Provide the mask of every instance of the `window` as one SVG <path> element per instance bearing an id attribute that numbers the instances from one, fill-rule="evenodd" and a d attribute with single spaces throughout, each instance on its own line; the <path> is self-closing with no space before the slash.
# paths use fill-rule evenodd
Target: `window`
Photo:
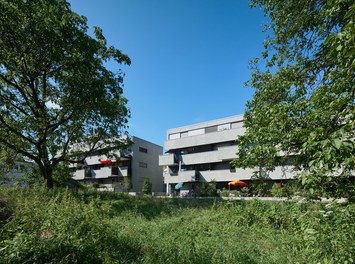
<path id="1" fill-rule="evenodd" d="M 147 168 L 147 163 L 141 162 L 139 162 L 139 167 L 143 168 Z"/>
<path id="2" fill-rule="evenodd" d="M 116 176 L 119 175 L 119 168 L 117 167 L 112 167 L 111 170 L 111 174 Z"/>
<path id="3" fill-rule="evenodd" d="M 119 167 L 129 167 L 130 165 L 130 160 L 121 160 L 118 164 Z"/>
<path id="4" fill-rule="evenodd" d="M 187 132 L 182 132 L 181 134 L 181 138 L 187 137 L 188 136 L 188 132 L 186 131 Z"/>
<path id="5" fill-rule="evenodd" d="M 147 153 L 149 151 L 145 148 L 141 147 L 139 147 L 139 151 L 145 153 Z"/>
<path id="6" fill-rule="evenodd" d="M 201 129 L 192 130 L 188 131 L 188 136 L 193 136 L 205 134 L 205 129 L 203 128 Z"/>
<path id="7" fill-rule="evenodd" d="M 235 122 L 231 124 L 232 129 L 236 128 L 240 128 L 243 127 L 243 122 L 241 121 L 239 122 Z"/>
<path id="8" fill-rule="evenodd" d="M 174 134 L 170 134 L 169 137 L 170 141 L 172 139 L 176 139 L 180 138 L 180 133 L 176 133 Z"/>
<path id="9" fill-rule="evenodd" d="M 229 130 L 230 128 L 230 123 L 226 124 L 218 125 L 218 131 Z"/>
<path id="10" fill-rule="evenodd" d="M 205 129 L 206 133 L 216 132 L 217 130 L 217 126 L 210 126 L 212 127 L 208 127 Z"/>

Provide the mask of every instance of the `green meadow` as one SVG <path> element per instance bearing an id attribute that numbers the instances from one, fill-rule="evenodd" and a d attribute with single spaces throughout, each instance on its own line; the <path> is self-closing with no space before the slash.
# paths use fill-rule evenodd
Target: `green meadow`
<path id="1" fill-rule="evenodd" d="M 355 248 L 355 205 L 351 203 L 346 204 L 310 202 L 236 201 L 226 201 L 218 199 L 191 199 L 140 197 L 104 192 L 71 191 L 63 189 L 48 190 L 43 188 L 0 188 L 0 263 L 171 263 L 353 263 Z"/>

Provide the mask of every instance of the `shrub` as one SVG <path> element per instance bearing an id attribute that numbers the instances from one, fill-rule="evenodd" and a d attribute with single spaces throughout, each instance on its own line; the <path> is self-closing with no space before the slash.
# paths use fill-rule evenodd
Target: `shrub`
<path id="1" fill-rule="evenodd" d="M 149 178 L 147 177 L 145 177 L 142 185 L 142 193 L 145 194 L 151 194 L 152 192 L 152 184 Z"/>
<path id="2" fill-rule="evenodd" d="M 277 197 L 283 197 L 284 195 L 284 191 L 283 187 L 280 186 L 276 183 L 274 183 L 270 191 L 272 195 L 272 196 Z"/>
<path id="3" fill-rule="evenodd" d="M 242 190 L 240 192 L 242 196 L 247 197 L 249 194 L 250 189 L 248 187 L 244 187 L 240 189 Z"/>
<path id="4" fill-rule="evenodd" d="M 230 196 L 238 197 L 241 196 L 241 191 L 237 190 L 234 190 L 230 192 Z"/>
<path id="5" fill-rule="evenodd" d="M 203 182 L 202 184 L 199 192 L 200 196 L 205 197 L 211 196 L 215 196 L 217 195 L 216 182 L 214 181 L 210 181 L 212 182 Z"/>
<path id="6" fill-rule="evenodd" d="M 12 214 L 12 209 L 11 211 L 9 203 L 5 198 L 1 197 L 0 198 L 0 225 L 4 223 L 9 219 Z"/>
<path id="7" fill-rule="evenodd" d="M 223 197 L 228 197 L 230 195 L 230 191 L 224 188 L 223 188 L 220 193 L 220 196 Z"/>
<path id="8" fill-rule="evenodd" d="M 124 180 L 124 187 L 125 191 L 129 191 L 131 188 L 131 177 L 129 176 L 127 176 L 123 178 Z"/>

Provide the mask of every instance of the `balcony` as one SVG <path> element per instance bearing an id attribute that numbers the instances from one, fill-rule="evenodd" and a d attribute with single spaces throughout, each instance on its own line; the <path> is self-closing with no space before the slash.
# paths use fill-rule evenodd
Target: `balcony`
<path id="1" fill-rule="evenodd" d="M 209 182 L 213 180 L 217 181 L 218 182 L 225 182 L 239 179 L 240 180 L 249 180 L 253 174 L 254 170 L 252 169 L 241 169 L 237 168 L 236 170 L 225 169 L 223 170 L 214 170 L 200 171 L 200 181 L 205 181 Z"/>
<path id="2" fill-rule="evenodd" d="M 101 169 L 97 170 L 92 170 L 92 177 L 97 179 L 104 178 L 108 178 L 108 177 L 112 176 L 112 174 L 111 167 L 102 167 Z"/>
<path id="3" fill-rule="evenodd" d="M 250 180 L 253 175 L 254 170 L 255 171 L 259 169 L 255 168 L 243 169 L 241 168 L 237 168 L 233 171 L 229 170 L 216 170 L 200 171 L 200 181 L 213 181 L 211 180 L 221 181 L 244 180 Z M 265 175 L 268 179 L 272 180 L 276 180 L 291 179 L 293 178 L 298 174 L 294 171 L 292 166 L 277 166 L 274 171 L 269 172 Z"/>
<path id="4" fill-rule="evenodd" d="M 217 182 L 227 182 L 235 180 L 250 180 L 253 175 L 254 170 L 255 171 L 259 169 L 255 168 L 245 169 L 240 168 L 236 168 L 235 170 L 226 169 L 222 170 L 214 170 L 198 171 L 199 179 L 198 181 L 202 182 L 206 181 L 207 182 L 214 180 Z M 164 174 L 164 182 L 167 183 L 192 182 L 197 181 L 196 175 L 197 175 L 195 170 L 190 171 L 183 171 L 176 174 Z M 280 166 L 275 168 L 275 170 L 267 173 L 266 177 L 271 180 L 276 180 L 291 179 L 293 178 L 298 174 L 294 171 L 292 166 Z"/>
<path id="5" fill-rule="evenodd" d="M 159 166 L 165 166 L 176 165 L 178 164 L 176 160 L 176 158 L 174 154 L 168 154 L 164 155 L 160 155 L 159 158 Z"/>
<path id="6" fill-rule="evenodd" d="M 127 166 L 123 166 L 125 167 L 112 167 L 112 171 L 111 175 L 114 176 L 122 176 L 124 177 L 129 176 L 129 167 Z"/>
<path id="7" fill-rule="evenodd" d="M 124 167 L 113 167 L 107 166 L 109 167 L 102 167 L 101 169 L 95 170 L 91 169 L 89 174 L 88 171 L 85 174 L 85 169 L 76 170 L 73 175 L 73 179 L 79 180 L 83 180 L 84 178 L 101 179 L 108 178 L 113 176 L 124 177 L 129 176 L 129 168 L 128 166 Z"/>
<path id="8" fill-rule="evenodd" d="M 170 183 L 189 182 L 195 182 L 196 180 L 196 176 L 197 172 L 195 170 L 191 170 L 189 171 L 181 171 L 175 174 L 171 174 L 165 173 L 164 176 L 164 182 L 166 183 Z"/>
<path id="9" fill-rule="evenodd" d="M 187 165 L 200 164 L 213 163 L 232 160 L 232 159 L 236 158 L 237 146 L 230 146 L 228 147 L 224 147 L 217 150 L 204 152 L 188 154 L 185 154 L 181 156 L 182 164 Z"/>
<path id="10" fill-rule="evenodd" d="M 79 169 L 81 170 L 76 170 L 73 174 L 73 179 L 78 180 L 83 180 L 85 177 L 85 170 L 83 169 Z"/>
<path id="11" fill-rule="evenodd" d="M 110 160 L 110 158 L 105 155 L 92 155 L 94 156 L 90 156 L 86 157 L 85 161 L 86 165 L 93 165 L 100 164 L 100 160 Z M 130 159 L 129 156 L 131 154 L 126 151 L 116 151 L 115 154 L 118 158 L 119 156 L 119 160 L 128 160 Z M 114 161 L 116 161 L 116 158 L 111 159 Z"/>
<path id="12" fill-rule="evenodd" d="M 184 148 L 193 146 L 197 146 L 211 144 L 220 142 L 224 142 L 236 140 L 236 136 L 244 134 L 245 130 L 245 129 L 241 127 L 242 128 L 237 128 L 226 130 L 220 131 L 204 134 L 193 136 L 184 137 L 165 141 L 165 149 L 167 150 Z"/>

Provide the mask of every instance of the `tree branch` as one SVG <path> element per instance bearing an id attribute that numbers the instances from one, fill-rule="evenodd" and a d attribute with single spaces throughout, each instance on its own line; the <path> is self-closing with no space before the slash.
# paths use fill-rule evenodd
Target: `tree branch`
<path id="1" fill-rule="evenodd" d="M 23 135 L 22 133 L 18 131 L 14 128 L 7 124 L 5 120 L 4 120 L 2 116 L 0 116 L 0 121 L 7 129 L 8 130 L 13 133 L 15 134 L 24 140 L 32 144 L 36 144 L 34 143 L 36 142 L 31 139 Z"/>
<path id="2" fill-rule="evenodd" d="M 23 150 L 23 149 L 16 147 L 17 146 L 13 144 L 0 137 L 0 142 L 4 144 L 7 147 L 33 160 L 36 162 L 39 162 L 39 158 L 34 155 L 28 152 Z"/>
<path id="3" fill-rule="evenodd" d="M 28 105 L 35 116 L 38 116 L 38 112 L 33 108 L 30 102 L 28 97 L 27 97 L 26 93 L 23 89 L 22 87 L 21 87 L 17 84 L 11 81 L 2 74 L 0 72 L 0 77 L 4 82 L 13 87 L 17 89 L 21 94 L 27 105 Z"/>
<path id="4" fill-rule="evenodd" d="M 30 116 L 26 111 L 19 107 L 15 104 L 13 103 L 11 99 L 8 98 L 3 95 L 0 94 L 0 97 L 3 98 L 4 101 L 9 104 L 13 107 L 19 111 L 23 114 L 27 116 Z"/>

